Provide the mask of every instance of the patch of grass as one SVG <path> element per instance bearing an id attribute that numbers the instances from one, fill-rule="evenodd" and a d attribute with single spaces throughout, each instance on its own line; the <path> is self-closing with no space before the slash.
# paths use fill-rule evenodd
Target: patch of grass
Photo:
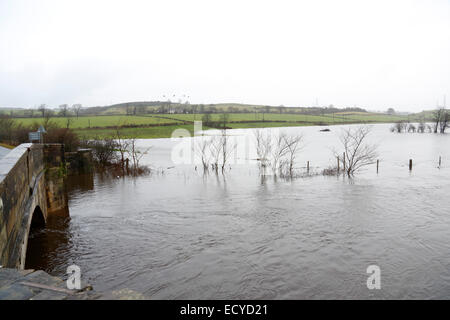
<path id="1" fill-rule="evenodd" d="M 147 138 L 167 138 L 171 137 L 174 130 L 179 129 L 183 129 L 187 130 L 192 137 L 194 129 L 193 125 L 171 125 L 169 126 L 141 127 L 135 128 L 123 128 L 122 131 L 123 135 L 127 136 L 131 136 L 142 139 Z M 101 138 L 108 137 L 112 137 L 115 133 L 114 129 L 107 129 L 101 128 L 99 129 L 79 129 L 74 131 L 79 135 L 80 138 L 91 139 L 98 137 Z"/>
<path id="2" fill-rule="evenodd" d="M 169 124 L 170 123 L 174 124 L 181 123 L 181 121 L 174 119 L 167 119 L 158 117 L 146 116 L 124 116 L 116 115 L 114 116 L 85 116 L 77 118 L 75 117 L 70 117 L 71 121 L 70 128 L 75 129 L 82 129 L 100 127 L 111 127 L 123 125 L 129 126 Z M 26 126 L 31 125 L 34 123 L 43 123 L 43 118 L 15 118 L 16 121 Z M 66 127 L 67 118 L 63 117 L 55 117 L 50 119 L 61 127 Z"/>
<path id="3" fill-rule="evenodd" d="M 258 128 L 262 128 L 281 127 L 302 126 L 310 126 L 315 124 L 313 123 L 306 123 L 284 122 L 252 122 L 250 123 L 228 123 L 227 126 L 233 129 Z"/>
<path id="4" fill-rule="evenodd" d="M 0 143 L 0 146 L 8 149 L 14 149 L 15 147 L 4 143 Z"/>

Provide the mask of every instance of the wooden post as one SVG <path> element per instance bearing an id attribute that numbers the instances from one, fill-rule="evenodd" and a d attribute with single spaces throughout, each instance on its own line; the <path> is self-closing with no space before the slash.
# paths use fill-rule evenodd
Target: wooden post
<path id="1" fill-rule="evenodd" d="M 309 161 L 307 161 L 307 173 L 309 173 L 309 170 L 310 166 Z"/>
<path id="2" fill-rule="evenodd" d="M 411 172 L 412 168 L 412 159 L 410 159 L 409 162 L 409 169 Z"/>
<path id="3" fill-rule="evenodd" d="M 343 154 L 343 169 L 344 173 L 346 170 L 346 166 L 345 155 L 345 151 Z"/>
<path id="4" fill-rule="evenodd" d="M 376 168 L 378 174 L 379 170 L 379 161 L 377 158 L 377 170 Z"/>
<path id="5" fill-rule="evenodd" d="M 126 162 L 126 169 L 128 173 L 129 170 L 129 160 L 127 157 Z"/>
<path id="6" fill-rule="evenodd" d="M 441 166 L 441 156 L 439 156 L 439 169 Z"/>
<path id="7" fill-rule="evenodd" d="M 337 172 L 339 175 L 340 167 L 340 160 L 338 155 L 337 157 Z"/>

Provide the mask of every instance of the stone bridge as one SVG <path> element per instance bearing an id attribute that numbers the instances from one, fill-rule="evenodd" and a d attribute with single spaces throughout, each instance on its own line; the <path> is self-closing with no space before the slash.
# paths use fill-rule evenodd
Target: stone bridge
<path id="1" fill-rule="evenodd" d="M 64 191 L 64 179 L 66 167 L 64 157 L 64 146 L 60 144 L 22 144 L 0 158 L 0 266 L 21 269 L 25 267 L 28 239 L 30 229 L 44 226 L 50 217 L 58 215 L 68 215 L 67 197 Z"/>

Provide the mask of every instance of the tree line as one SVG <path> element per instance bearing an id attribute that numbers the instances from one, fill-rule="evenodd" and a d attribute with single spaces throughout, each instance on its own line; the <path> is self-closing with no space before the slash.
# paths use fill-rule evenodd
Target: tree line
<path id="1" fill-rule="evenodd" d="M 432 133 L 439 133 L 444 134 L 450 126 L 450 111 L 443 108 L 439 108 L 433 112 L 430 122 L 425 122 L 425 120 L 422 120 L 415 124 L 407 121 L 398 121 L 389 129 L 393 132 L 402 133 L 406 132 L 411 133 L 419 132 L 417 133 L 423 133 L 427 132 Z"/>
<path id="2" fill-rule="evenodd" d="M 8 115 L 12 117 L 26 117 L 30 118 L 39 117 L 44 117 L 48 114 L 53 117 L 71 117 L 105 115 L 116 115 L 123 114 L 131 116 L 150 114 L 189 114 L 222 113 L 262 113 L 285 114 L 299 114 L 318 115 L 331 114 L 341 112 L 366 112 L 366 110 L 361 108 L 356 107 L 338 108 L 332 105 L 320 107 L 287 107 L 282 105 L 278 106 L 257 106 L 243 105 L 239 106 L 235 105 L 195 104 L 191 104 L 187 101 L 183 103 L 178 102 L 176 103 L 169 101 L 141 102 L 132 102 L 100 107 L 84 107 L 79 103 L 71 105 L 67 104 L 62 104 L 55 108 L 42 104 L 35 108 L 29 108 L 18 111 L 10 110 Z M 122 112 L 118 111 L 122 108 Z"/>

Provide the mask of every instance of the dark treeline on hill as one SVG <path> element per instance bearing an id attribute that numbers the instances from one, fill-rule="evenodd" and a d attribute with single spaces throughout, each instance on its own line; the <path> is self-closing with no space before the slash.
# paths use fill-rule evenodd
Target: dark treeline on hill
<path id="1" fill-rule="evenodd" d="M 234 103 L 204 104 L 195 104 L 166 101 L 142 101 L 140 102 L 130 102 L 103 106 L 87 107 L 83 108 L 81 104 L 74 104 L 72 107 L 67 104 L 63 104 L 57 107 L 53 107 L 43 104 L 36 108 L 0 108 L 0 114 L 8 115 L 12 117 L 27 117 L 25 118 L 42 117 L 49 112 L 53 116 L 86 116 L 109 115 L 132 115 L 155 114 L 186 114 L 219 113 L 266 113 L 289 114 L 299 114 L 320 115 L 337 113 L 342 112 L 366 112 L 366 110 L 358 107 L 338 108 L 332 105 L 325 107 L 287 107 L 282 105 L 276 106 L 240 104 Z"/>

